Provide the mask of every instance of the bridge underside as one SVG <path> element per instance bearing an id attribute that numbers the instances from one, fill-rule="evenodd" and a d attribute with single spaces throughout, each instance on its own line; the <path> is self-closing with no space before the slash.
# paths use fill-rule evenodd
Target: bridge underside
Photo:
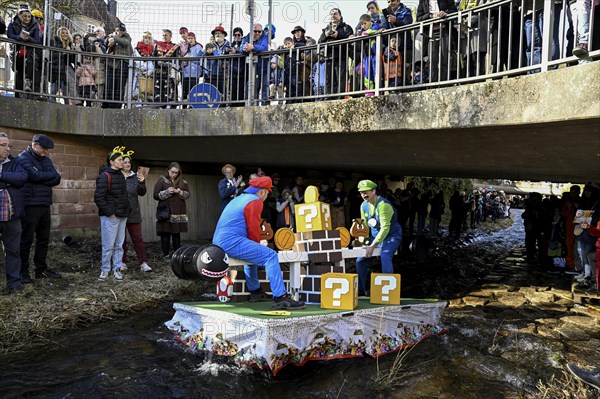
<path id="1" fill-rule="evenodd" d="M 441 130 L 371 132 L 367 134 L 345 133 L 288 135 L 284 134 L 214 137 L 119 137 L 119 143 L 135 150 L 137 158 L 150 161 L 173 160 L 221 165 L 230 162 L 240 165 L 267 167 L 271 170 L 290 169 L 335 170 L 379 175 L 499 178 L 516 180 L 567 181 L 600 181 L 600 118 L 594 120 L 559 122 L 539 125 L 449 129 Z M 114 145 L 114 138 L 86 137 L 90 141 L 108 146 Z"/>
<path id="2" fill-rule="evenodd" d="M 118 144 L 135 150 L 137 160 L 159 165 L 173 160 L 196 164 L 199 169 L 221 165 L 228 162 L 255 167 L 302 170 L 311 169 L 335 170 L 377 175 L 500 178 L 515 180 L 574 181 L 600 181 L 600 78 L 600 61 L 588 64 L 532 75 L 459 86 L 376 97 L 280 106 L 231 108 L 212 110 L 176 110 L 154 109 L 108 110 L 62 105 L 0 97 L 0 126 L 53 134 L 70 135 L 111 148 Z"/>

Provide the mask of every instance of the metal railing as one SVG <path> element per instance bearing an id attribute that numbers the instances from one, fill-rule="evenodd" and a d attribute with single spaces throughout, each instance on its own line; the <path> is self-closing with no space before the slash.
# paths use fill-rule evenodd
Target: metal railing
<path id="1" fill-rule="evenodd" d="M 440 19 L 431 19 L 368 36 L 354 37 L 327 43 L 260 53 L 193 57 L 130 57 L 110 55 L 100 52 L 84 52 L 29 44 L 0 37 L 0 46 L 8 46 L 15 79 L 14 85 L 0 82 L 0 93 L 67 104 L 100 106 L 107 108 L 163 107 L 174 108 L 286 104 L 362 96 L 377 96 L 406 91 L 481 81 L 508 76 L 547 71 L 562 65 L 573 65 L 582 60 L 571 55 L 577 35 L 568 0 L 543 0 L 543 8 L 528 10 L 520 6 L 522 2 L 500 0 L 473 9 L 459 11 Z M 588 60 L 600 55 L 600 51 L 593 50 L 594 9 L 589 14 Z"/>

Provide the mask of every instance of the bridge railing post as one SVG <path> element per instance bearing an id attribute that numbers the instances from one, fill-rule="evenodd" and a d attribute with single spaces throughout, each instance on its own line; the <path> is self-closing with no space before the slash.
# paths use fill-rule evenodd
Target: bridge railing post
<path id="1" fill-rule="evenodd" d="M 375 77 L 374 75 L 375 83 L 374 81 L 375 87 L 375 91 L 374 96 L 380 96 L 381 82 L 380 76 L 381 78 L 382 64 L 382 35 L 380 34 L 376 36 L 376 43 L 375 66 Z"/>

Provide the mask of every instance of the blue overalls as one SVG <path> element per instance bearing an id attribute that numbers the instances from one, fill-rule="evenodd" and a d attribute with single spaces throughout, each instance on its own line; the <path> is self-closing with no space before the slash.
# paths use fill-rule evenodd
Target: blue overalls
<path id="1" fill-rule="evenodd" d="M 381 248 L 381 257 L 382 273 L 393 273 L 393 265 L 392 260 L 393 256 L 401 244 L 402 236 L 402 229 L 400 224 L 398 223 L 396 211 L 388 200 L 380 196 L 374 207 L 374 212 L 369 212 L 369 204 L 366 200 L 361 206 L 362 213 L 367 216 L 364 220 L 370 227 L 370 242 L 372 242 L 379 232 L 381 227 L 379 211 L 379 206 L 384 202 L 390 204 L 393 210 L 393 214 L 389 232 L 382 242 L 376 245 Z M 356 267 L 359 277 L 359 289 L 360 293 L 370 291 L 366 285 L 368 269 L 375 262 L 375 257 L 358 257 L 356 261 Z"/>

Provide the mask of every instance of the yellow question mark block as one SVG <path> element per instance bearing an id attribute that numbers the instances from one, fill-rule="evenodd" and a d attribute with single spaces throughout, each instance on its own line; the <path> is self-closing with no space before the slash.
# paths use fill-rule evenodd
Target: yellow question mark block
<path id="1" fill-rule="evenodd" d="M 370 298 L 370 304 L 400 305 L 401 295 L 400 285 L 401 281 L 401 275 L 397 274 L 371 273 Z"/>
<path id="2" fill-rule="evenodd" d="M 327 309 L 350 310 L 355 310 L 358 306 L 358 274 L 344 273 L 325 273 L 321 275 L 321 308 Z"/>
<path id="3" fill-rule="evenodd" d="M 296 232 L 304 232 L 328 230 L 332 230 L 332 223 L 330 206 L 329 204 L 318 201 L 318 189 L 314 186 L 307 186 L 304 197 L 305 203 L 295 205 Z"/>

